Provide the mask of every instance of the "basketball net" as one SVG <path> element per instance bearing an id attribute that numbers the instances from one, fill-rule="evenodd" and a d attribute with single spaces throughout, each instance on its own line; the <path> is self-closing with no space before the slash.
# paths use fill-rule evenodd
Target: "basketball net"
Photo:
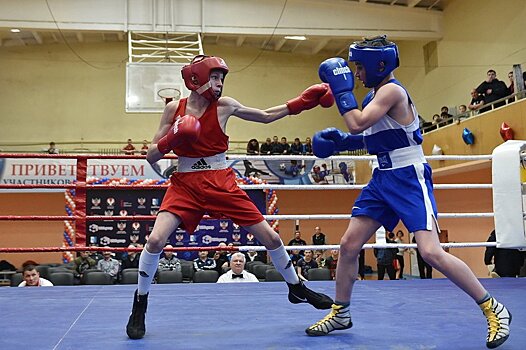
<path id="1" fill-rule="evenodd" d="M 164 88 L 160 90 L 157 93 L 160 98 L 162 98 L 165 103 L 165 105 L 174 100 L 179 100 L 181 95 L 181 91 L 175 88 Z"/>

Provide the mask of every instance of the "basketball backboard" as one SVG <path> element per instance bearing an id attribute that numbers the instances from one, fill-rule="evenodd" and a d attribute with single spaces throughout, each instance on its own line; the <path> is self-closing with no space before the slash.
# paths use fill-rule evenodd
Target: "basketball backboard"
<path id="1" fill-rule="evenodd" d="M 167 88 L 173 88 L 180 91 L 180 98 L 188 96 L 190 92 L 185 86 L 181 74 L 181 68 L 186 64 L 182 63 L 127 63 L 126 68 L 126 104 L 125 109 L 127 113 L 160 113 L 164 110 L 165 104 L 164 100 L 158 95 L 159 90 Z"/>

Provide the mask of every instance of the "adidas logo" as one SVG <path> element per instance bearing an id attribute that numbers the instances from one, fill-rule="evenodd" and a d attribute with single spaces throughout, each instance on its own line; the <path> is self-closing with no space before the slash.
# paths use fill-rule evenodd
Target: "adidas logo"
<path id="1" fill-rule="evenodd" d="M 191 166 L 191 169 L 196 170 L 200 170 L 211 169 L 212 167 L 208 164 L 206 162 L 202 157 L 200 160 L 195 163 Z"/>

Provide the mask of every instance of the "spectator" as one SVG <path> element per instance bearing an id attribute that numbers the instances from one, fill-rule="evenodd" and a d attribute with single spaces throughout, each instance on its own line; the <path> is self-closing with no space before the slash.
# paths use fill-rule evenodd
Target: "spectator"
<path id="1" fill-rule="evenodd" d="M 318 265 L 319 268 L 325 267 L 326 259 L 324 258 L 324 254 L 323 250 L 314 250 L 314 259 Z"/>
<path id="2" fill-rule="evenodd" d="M 0 271 L 15 271 L 17 270 L 15 266 L 8 261 L 6 260 L 0 260 Z"/>
<path id="3" fill-rule="evenodd" d="M 281 154 L 285 154 L 286 155 L 290 154 L 290 146 L 287 141 L 287 138 L 282 136 L 280 144 L 281 146 Z"/>
<path id="4" fill-rule="evenodd" d="M 119 272 L 120 268 L 120 264 L 118 260 L 112 258 L 113 254 L 109 251 L 105 251 L 102 255 L 103 255 L 103 259 L 97 262 L 97 269 L 98 269 L 108 274 L 112 277 L 114 283 L 116 282 Z"/>
<path id="5" fill-rule="evenodd" d="M 495 101 L 507 96 L 508 94 L 508 89 L 505 83 L 497 79 L 495 70 L 491 69 L 487 71 L 487 78 L 476 89 L 477 93 L 484 95 L 484 104 L 488 105 Z M 501 102 L 494 104 L 495 108 L 501 106 L 505 104 L 505 102 Z M 482 113 L 491 109 L 489 106 L 482 109 L 481 110 Z"/>
<path id="6" fill-rule="evenodd" d="M 434 129 L 438 128 L 441 121 L 441 116 L 438 114 L 434 114 L 432 117 L 432 123 L 435 127 Z"/>
<path id="7" fill-rule="evenodd" d="M 478 93 L 476 89 L 475 88 L 471 90 L 470 94 L 472 99 L 471 100 L 469 106 L 468 104 L 468 109 L 475 112 L 475 114 L 479 114 L 479 110 L 484 104 L 484 97 L 483 95 Z"/>
<path id="8" fill-rule="evenodd" d="M 308 271 L 312 268 L 318 268 L 318 264 L 316 262 L 313 258 L 313 254 L 312 250 L 305 250 L 304 253 L 304 257 L 297 262 L 296 268 L 298 276 L 300 280 L 307 281 Z"/>
<path id="9" fill-rule="evenodd" d="M 509 77 L 510 84 L 508 87 L 508 95 L 512 95 L 515 93 L 515 89 L 514 76 L 512 71 L 511 70 L 508 74 L 508 79 Z M 513 96 L 508 99 L 508 103 L 511 103 L 515 101 L 515 96 Z"/>
<path id="10" fill-rule="evenodd" d="M 24 281 L 21 282 L 17 287 L 42 287 L 53 286 L 53 284 L 48 280 L 40 277 L 39 273 L 36 269 L 35 265 L 29 264 L 23 267 L 23 277 Z"/>
<path id="11" fill-rule="evenodd" d="M 377 259 L 378 280 L 383 280 L 386 270 L 391 281 L 396 279 L 396 272 L 393 264 L 397 254 L 398 250 L 397 248 L 374 248 L 374 254 Z M 386 243 L 394 243 L 396 242 L 386 236 Z"/>
<path id="12" fill-rule="evenodd" d="M 303 146 L 299 138 L 295 138 L 293 143 L 290 147 L 290 154 L 294 155 L 298 155 L 303 153 Z"/>
<path id="13" fill-rule="evenodd" d="M 174 254 L 172 251 L 165 251 L 164 253 L 164 257 L 159 260 L 158 267 L 158 271 L 175 271 L 182 272 L 182 269 L 180 261 Z M 171 245 L 166 245 L 165 248 L 173 248 L 173 246 Z"/>
<path id="14" fill-rule="evenodd" d="M 321 230 L 319 226 L 316 226 L 314 235 L 312 237 L 312 244 L 315 245 L 325 245 L 326 243 L 325 237 L 326 238 L 325 234 L 321 232 Z"/>
<path id="15" fill-rule="evenodd" d="M 467 110 L 467 106 L 463 104 L 458 106 L 458 112 L 456 116 L 458 119 L 459 120 L 466 119 L 469 117 L 469 113 Z"/>
<path id="16" fill-rule="evenodd" d="M 217 283 L 227 283 L 250 282 L 259 282 L 258 278 L 253 274 L 249 272 L 244 270 L 245 262 L 246 262 L 244 253 L 237 252 L 232 254 L 230 262 L 230 268 L 231 270 L 221 275 L 217 281 Z"/>
<path id="17" fill-rule="evenodd" d="M 266 138 L 266 142 L 261 145 L 260 152 L 261 155 L 268 155 L 272 154 L 272 143 L 270 138 Z"/>
<path id="18" fill-rule="evenodd" d="M 229 257 L 226 250 L 216 250 L 213 255 L 213 259 L 215 260 L 216 266 L 215 270 L 217 271 L 219 275 L 220 275 L 227 270 L 228 270 L 229 262 Z M 218 246 L 222 248 L 226 248 L 227 246 L 224 242 L 220 242 Z"/>
<path id="19" fill-rule="evenodd" d="M 418 115 L 419 121 L 419 127 L 423 133 L 424 130 L 427 131 L 430 129 L 428 128 L 434 124 L 432 123 L 427 121 L 420 115 Z"/>
<path id="20" fill-rule="evenodd" d="M 89 256 L 89 251 L 79 252 L 79 257 L 77 257 L 74 261 L 75 277 L 79 280 L 81 279 L 85 270 L 95 268 L 97 264 L 97 263 L 94 259 Z"/>
<path id="21" fill-rule="evenodd" d="M 331 255 L 327 258 L 325 260 L 325 267 L 329 269 L 330 271 L 331 278 L 334 280 L 336 276 L 336 269 L 338 261 L 339 255 L 339 251 L 338 249 L 335 249 L 331 250 Z"/>
<path id="22" fill-rule="evenodd" d="M 141 155 L 146 155 L 148 151 L 149 146 L 149 142 L 147 140 L 143 140 L 143 144 L 140 151 Z"/>
<path id="23" fill-rule="evenodd" d="M 277 136 L 273 136 L 273 140 L 271 144 L 271 154 L 282 154 L 283 152 L 282 146 L 280 142 L 279 143 L 278 138 Z"/>
<path id="24" fill-rule="evenodd" d="M 288 245 L 290 246 L 307 245 L 306 241 L 301 238 L 301 231 L 297 230 L 295 232 L 294 238 L 289 241 Z"/>
<path id="25" fill-rule="evenodd" d="M 256 251 L 254 250 L 250 250 L 245 253 L 246 258 L 246 261 L 252 262 L 253 261 L 258 261 L 265 262 L 261 255 Z"/>
<path id="26" fill-rule="evenodd" d="M 198 258 L 194 259 L 193 264 L 194 270 L 196 271 L 209 270 L 216 270 L 216 261 L 208 256 L 208 251 L 199 251 L 198 256 Z"/>
<path id="27" fill-rule="evenodd" d="M 485 251 L 484 260 L 485 265 L 487 265 L 491 277 L 516 277 L 520 275 L 520 270 L 524 263 L 524 254 L 522 251 L 515 249 L 508 249 L 493 247 L 487 247 Z M 496 242 L 496 234 L 494 229 L 489 235 L 488 242 Z"/>
<path id="28" fill-rule="evenodd" d="M 290 256 L 291 261 L 293 266 L 296 267 L 299 260 L 303 258 L 304 257 L 300 254 L 300 250 L 292 250 Z"/>
<path id="29" fill-rule="evenodd" d="M 132 139 L 128 139 L 127 142 L 127 144 L 123 147 L 121 151 L 126 155 L 134 155 L 134 154 L 136 150 L 135 146 L 132 143 Z"/>
<path id="30" fill-rule="evenodd" d="M 447 124 L 451 124 L 449 123 L 453 121 L 451 120 L 450 122 L 448 119 L 453 117 L 454 116 L 449 113 L 449 108 L 446 106 L 442 106 L 440 115 L 442 120 L 446 121 Z"/>
<path id="31" fill-rule="evenodd" d="M 404 279 L 404 266 L 405 268 L 404 253 L 408 250 L 405 248 L 398 248 L 398 250 L 396 256 L 397 261 L 398 259 L 398 263 L 399 269 L 397 275 L 397 279 Z M 404 234 L 403 231 L 399 230 L 398 230 L 396 234 L 396 237 L 395 242 L 399 244 L 405 243 L 403 241 Z"/>
<path id="32" fill-rule="evenodd" d="M 311 155 L 313 154 L 312 147 L 312 142 L 310 137 L 306 137 L 305 142 L 303 145 L 303 149 L 302 154 L 307 155 Z"/>
<path id="33" fill-rule="evenodd" d="M 140 252 L 130 251 L 131 252 L 127 252 L 126 256 L 122 259 L 121 264 L 121 270 L 123 270 L 131 268 L 138 268 L 139 264 L 140 254 Z M 134 248 L 138 247 L 142 248 L 142 244 L 137 244 L 137 246 L 133 244 L 129 244 L 128 248 Z"/>
<path id="34" fill-rule="evenodd" d="M 360 252 L 358 260 L 358 271 L 359 279 L 364 280 L 365 278 L 365 249 L 361 249 Z M 371 270 L 370 267 L 371 266 L 368 266 L 369 270 Z"/>
<path id="35" fill-rule="evenodd" d="M 256 138 L 255 140 L 254 137 L 252 140 L 251 138 L 247 144 L 246 151 L 247 155 L 259 155 L 259 151 L 260 147 L 259 148 L 259 143 Z"/>
<path id="36" fill-rule="evenodd" d="M 49 148 L 47 149 L 47 153 L 50 154 L 59 154 L 59 150 L 60 149 L 56 148 L 55 142 L 50 142 L 49 144 Z"/>

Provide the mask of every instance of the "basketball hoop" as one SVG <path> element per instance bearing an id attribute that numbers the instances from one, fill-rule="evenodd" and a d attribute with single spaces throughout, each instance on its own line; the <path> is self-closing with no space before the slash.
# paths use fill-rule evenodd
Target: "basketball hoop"
<path id="1" fill-rule="evenodd" d="M 162 98 L 166 105 L 167 104 L 174 100 L 179 100 L 181 95 L 181 91 L 175 88 L 163 88 L 158 91 L 157 94 L 160 98 Z"/>

